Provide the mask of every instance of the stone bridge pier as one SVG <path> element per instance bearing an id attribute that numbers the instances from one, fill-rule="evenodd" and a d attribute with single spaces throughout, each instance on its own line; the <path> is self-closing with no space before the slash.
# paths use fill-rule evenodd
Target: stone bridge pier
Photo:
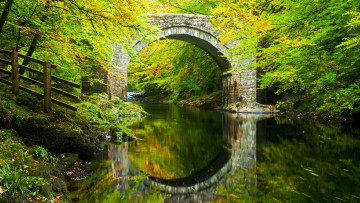
<path id="1" fill-rule="evenodd" d="M 250 59 L 246 59 L 239 63 L 232 63 L 230 57 L 226 54 L 226 50 L 232 45 L 222 45 L 217 39 L 218 34 L 214 29 L 210 21 L 210 17 L 202 15 L 184 14 L 159 14 L 149 16 L 150 23 L 159 27 L 162 31 L 162 32 L 158 39 L 170 39 L 179 40 L 191 43 L 199 47 L 208 53 L 217 63 L 223 72 L 222 78 L 223 100 L 223 106 L 228 107 L 236 104 L 237 102 L 250 103 L 254 103 L 256 99 L 256 70 L 240 70 L 235 68 L 240 67 L 245 67 L 253 61 Z M 149 44 L 148 42 L 139 40 L 134 46 L 134 52 L 131 54 L 127 54 L 122 47 L 117 47 L 113 56 L 113 63 L 117 68 L 113 68 L 108 77 L 108 81 L 110 81 L 110 94 L 119 97 L 124 100 L 126 100 L 127 90 L 127 77 L 128 69 L 127 67 L 132 57 Z"/>

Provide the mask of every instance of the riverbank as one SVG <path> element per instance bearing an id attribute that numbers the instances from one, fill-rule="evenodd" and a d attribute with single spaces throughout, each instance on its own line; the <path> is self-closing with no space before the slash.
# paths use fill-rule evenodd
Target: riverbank
<path id="1" fill-rule="evenodd" d="M 155 103 L 177 104 L 181 106 L 193 106 L 205 109 L 214 109 L 220 106 L 221 106 L 222 98 L 222 93 L 221 91 L 217 91 L 209 94 L 198 96 L 192 96 L 186 99 L 172 100 L 168 98 L 168 95 L 154 95 L 138 94 L 134 94 L 132 100 L 144 102 Z"/>
<path id="2" fill-rule="evenodd" d="M 158 103 L 177 104 L 181 106 L 193 106 L 204 109 L 214 109 L 236 113 L 261 113 L 274 114 L 280 112 L 274 106 L 270 105 L 266 105 L 260 104 L 256 102 L 251 103 L 239 102 L 232 105 L 226 106 L 222 106 L 222 91 L 217 91 L 212 93 L 199 96 L 192 96 L 186 99 L 172 100 L 168 99 L 168 95 L 153 95 L 139 94 L 135 94 L 133 100 L 152 103 Z"/>
<path id="3" fill-rule="evenodd" d="M 323 123 L 332 122 L 352 122 L 360 120 L 360 113 L 352 113 L 352 114 L 345 112 L 340 116 L 336 115 L 332 115 L 329 113 L 321 113 L 313 111 L 306 111 L 306 109 L 298 109 L 296 106 L 296 101 L 292 98 L 286 98 L 282 100 L 275 105 L 269 105 L 261 104 L 256 102 L 248 104 L 248 103 L 241 102 L 225 107 L 222 106 L 222 95 L 221 91 L 220 91 L 209 94 L 200 96 L 193 96 L 187 99 L 177 100 L 172 100 L 168 99 L 168 95 L 155 95 L 137 94 L 133 96 L 132 101 L 138 101 L 152 103 L 158 103 L 177 104 L 181 106 L 193 106 L 198 107 L 204 109 L 213 109 L 222 110 L 234 113 L 251 113 L 260 114 L 264 113 L 271 114 L 275 114 L 282 117 L 298 118 L 311 121 L 318 121 Z"/>
<path id="4" fill-rule="evenodd" d="M 0 171 L 0 202 L 33 201 L 60 201 L 67 202 L 71 201 L 64 179 L 84 178 L 91 173 L 81 161 L 88 160 L 99 151 L 101 141 L 112 140 L 117 143 L 121 143 L 134 137 L 132 131 L 126 127 L 131 122 L 131 118 L 118 120 L 119 116 L 143 116 L 147 113 L 140 107 L 134 104 L 124 102 L 116 97 L 109 101 L 107 94 L 95 94 L 88 96 L 82 96 L 82 102 L 71 104 L 78 108 L 77 113 L 58 106 L 53 106 L 53 110 L 45 115 L 42 111 L 42 102 L 35 97 L 24 93 L 17 97 L 12 95 L 8 88 L 0 85 L 0 129 L 1 135 L 0 140 L 1 144 L 0 157 L 1 166 Z"/>

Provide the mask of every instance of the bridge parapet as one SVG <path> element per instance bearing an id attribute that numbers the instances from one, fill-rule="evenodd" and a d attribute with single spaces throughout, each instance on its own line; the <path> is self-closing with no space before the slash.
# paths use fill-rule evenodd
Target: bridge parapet
<path id="1" fill-rule="evenodd" d="M 213 27 L 210 21 L 210 16 L 203 15 L 187 14 L 163 13 L 165 14 L 148 14 L 149 19 L 151 24 L 158 25 L 160 29 L 164 29 L 170 27 L 190 27 L 204 31 L 214 36 L 217 36 L 218 34 Z"/>

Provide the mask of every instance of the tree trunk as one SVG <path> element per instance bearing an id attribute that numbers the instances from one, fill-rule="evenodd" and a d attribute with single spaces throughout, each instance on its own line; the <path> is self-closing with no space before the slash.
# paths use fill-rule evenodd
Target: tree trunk
<path id="1" fill-rule="evenodd" d="M 36 48 L 36 46 L 40 37 L 40 34 L 35 34 L 28 51 L 26 55 L 29 57 L 33 57 L 32 56 Z M 44 13 L 40 19 L 40 22 L 44 22 L 46 19 L 47 17 Z M 29 62 L 28 60 L 24 60 L 22 64 L 22 65 L 26 66 L 30 63 Z M 45 6 L 45 10 L 43 11 L 47 11 L 47 10 L 49 6 L 49 1 L 47 1 Z M 23 75 L 25 71 L 26 70 L 20 69 L 19 72 L 19 74 Z"/>
<path id="2" fill-rule="evenodd" d="M 28 51 L 26 55 L 30 57 L 31 57 L 35 50 L 38 40 L 40 36 L 39 34 L 35 34 L 35 35 L 32 41 Z M 24 60 L 22 64 L 22 65 L 26 66 L 30 63 L 29 62 L 28 60 Z M 23 75 L 25 71 L 24 69 L 20 69 L 19 74 Z"/>
<path id="3" fill-rule="evenodd" d="M 0 36 L 1 34 L 1 33 L 3 26 L 4 25 L 7 18 L 10 10 L 13 3 L 13 0 L 7 0 L 5 6 L 5 7 L 2 13 L 0 20 Z"/>

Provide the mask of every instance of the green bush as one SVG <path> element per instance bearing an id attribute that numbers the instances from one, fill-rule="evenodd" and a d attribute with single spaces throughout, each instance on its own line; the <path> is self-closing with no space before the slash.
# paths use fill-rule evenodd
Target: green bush
<path id="1" fill-rule="evenodd" d="M 59 160 L 44 148 L 40 146 L 36 146 L 30 151 L 33 157 L 44 162 L 49 162 L 54 164 Z"/>

